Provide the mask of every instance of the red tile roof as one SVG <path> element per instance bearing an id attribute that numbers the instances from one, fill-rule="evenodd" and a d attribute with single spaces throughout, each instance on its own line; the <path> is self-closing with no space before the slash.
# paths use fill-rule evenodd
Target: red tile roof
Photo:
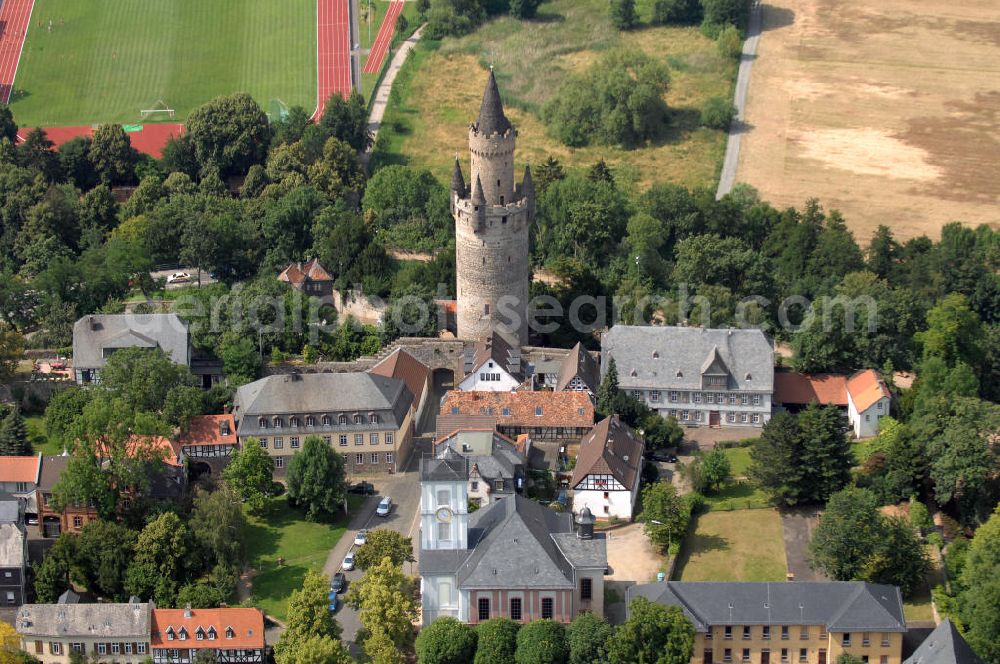
<path id="1" fill-rule="evenodd" d="M 886 385 L 875 371 L 870 368 L 856 373 L 847 380 L 847 388 L 858 412 L 864 412 L 882 398 L 890 398 L 890 393 Z"/>
<path id="2" fill-rule="evenodd" d="M 520 391 L 516 392 L 448 391 L 439 414 L 474 415 L 494 415 L 497 419 L 498 426 L 588 428 L 593 426 L 594 408 L 587 394 L 582 392 Z"/>
<path id="3" fill-rule="evenodd" d="M 0 456 L 0 482 L 16 482 L 35 483 L 39 480 L 41 456 Z"/>
<path id="4" fill-rule="evenodd" d="M 777 403 L 806 405 L 813 402 L 822 405 L 828 405 L 847 406 L 847 379 L 845 375 L 831 374 L 806 374 L 795 372 L 775 372 L 774 377 L 774 391 L 773 400 Z"/>
<path id="5" fill-rule="evenodd" d="M 413 396 L 413 405 L 415 409 L 418 404 L 431 375 L 430 369 L 405 350 L 398 349 L 370 369 L 369 373 L 402 380 Z"/>
<path id="6" fill-rule="evenodd" d="M 181 446 L 190 445 L 235 445 L 237 441 L 234 415 L 230 414 L 205 415 L 192 417 L 189 423 L 189 428 L 187 433 L 179 435 L 176 440 L 176 444 Z M 229 435 L 222 435 L 222 428 L 223 423 L 228 423 Z"/>
<path id="7" fill-rule="evenodd" d="M 162 436 L 132 436 L 126 444 L 126 452 L 130 457 L 138 455 L 151 458 L 155 455 L 162 454 L 162 459 L 166 464 L 176 467 L 183 467 L 180 445 Z M 98 443 L 97 453 L 100 458 L 104 459 L 108 458 L 108 454 L 104 449 L 102 443 Z"/>
<path id="8" fill-rule="evenodd" d="M 293 263 L 288 266 L 279 274 L 278 279 L 295 285 L 300 285 L 307 279 L 311 281 L 333 281 L 332 277 L 319 262 L 315 257 L 304 263 Z"/>
<path id="9" fill-rule="evenodd" d="M 599 422 L 590 433 L 583 437 L 574 470 L 571 485 L 575 487 L 588 475 L 611 475 L 627 489 L 631 490 L 639 479 L 639 471 L 645 446 L 643 439 L 626 424 L 620 421 L 618 416 L 614 415 Z"/>
<path id="10" fill-rule="evenodd" d="M 185 616 L 185 609 L 157 609 L 152 609 L 151 624 L 151 644 L 153 648 L 169 647 L 178 648 L 261 649 L 265 648 L 265 638 L 263 614 L 259 609 L 251 608 L 191 609 L 189 618 Z M 187 630 L 187 639 L 181 642 L 178 635 L 182 627 Z M 196 633 L 199 626 L 206 634 L 203 640 L 197 640 Z M 216 637 L 213 641 L 208 639 L 208 632 L 211 627 L 215 627 Z M 176 635 L 173 640 L 168 640 L 167 631 L 171 626 Z M 227 636 L 228 628 L 232 629 L 232 639 Z"/>

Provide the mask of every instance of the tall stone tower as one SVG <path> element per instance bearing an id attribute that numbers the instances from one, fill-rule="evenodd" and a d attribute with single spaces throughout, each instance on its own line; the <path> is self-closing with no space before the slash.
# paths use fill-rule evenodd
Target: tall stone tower
<path id="1" fill-rule="evenodd" d="M 496 330 L 511 341 L 522 345 L 528 342 L 527 312 L 529 281 L 529 244 L 530 224 L 534 220 L 535 194 L 528 166 L 520 185 L 515 185 L 513 160 L 517 133 L 505 115 L 494 75 L 491 68 L 478 119 L 468 129 L 471 160 L 470 186 L 466 186 L 460 161 L 456 158 L 451 186 L 451 209 L 456 225 L 457 329 L 459 338 L 478 339 Z"/>

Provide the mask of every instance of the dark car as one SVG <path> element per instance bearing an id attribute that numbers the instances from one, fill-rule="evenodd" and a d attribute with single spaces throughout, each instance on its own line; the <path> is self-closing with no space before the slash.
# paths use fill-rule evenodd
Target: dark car
<path id="1" fill-rule="evenodd" d="M 675 454 L 666 450 L 650 450 L 645 453 L 646 458 L 650 460 L 669 463 L 677 463 L 678 459 Z"/>
<path id="2" fill-rule="evenodd" d="M 375 495 L 375 487 L 371 483 L 363 481 L 352 485 L 347 490 L 348 493 L 366 496 Z"/>
<path id="3" fill-rule="evenodd" d="M 330 592 L 336 594 L 342 593 L 346 588 L 346 575 L 342 572 L 337 572 L 332 579 L 330 587 Z"/>

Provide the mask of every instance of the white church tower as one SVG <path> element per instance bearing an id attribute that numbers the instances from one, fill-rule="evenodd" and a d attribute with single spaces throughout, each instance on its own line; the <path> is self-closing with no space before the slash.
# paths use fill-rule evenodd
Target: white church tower
<path id="1" fill-rule="evenodd" d="M 423 459 L 421 463 L 421 529 L 420 550 L 459 550 L 468 548 L 468 467 L 466 458 L 449 449 L 440 459 Z"/>

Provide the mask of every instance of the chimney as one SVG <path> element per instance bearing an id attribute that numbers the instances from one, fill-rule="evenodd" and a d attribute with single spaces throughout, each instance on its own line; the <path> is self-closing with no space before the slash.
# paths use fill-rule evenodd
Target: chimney
<path id="1" fill-rule="evenodd" d="M 187 620 L 188 619 L 192 618 L 192 613 L 191 604 L 189 603 L 185 605 L 184 612 L 184 616 Z"/>
<path id="2" fill-rule="evenodd" d="M 220 421 L 220 436 L 226 436 L 230 435 L 230 428 L 229 421 L 224 419 L 225 420 Z"/>

